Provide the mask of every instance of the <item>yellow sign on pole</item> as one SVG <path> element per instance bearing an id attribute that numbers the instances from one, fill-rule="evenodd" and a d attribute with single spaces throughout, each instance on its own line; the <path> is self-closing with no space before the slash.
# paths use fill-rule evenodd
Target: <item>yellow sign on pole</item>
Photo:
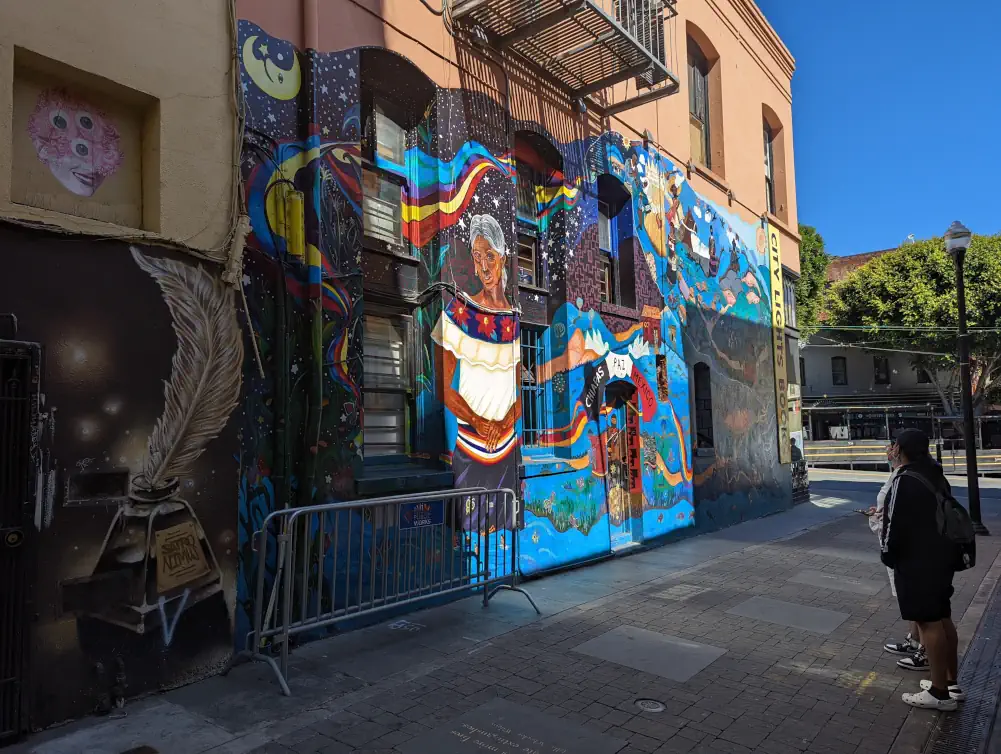
<path id="1" fill-rule="evenodd" d="M 775 404 L 778 428 L 778 437 L 779 459 L 781 464 L 791 463 L 791 453 L 789 427 L 787 386 L 787 357 L 784 331 L 785 323 L 784 319 L 785 309 L 779 229 L 769 224 L 768 229 L 768 245 L 771 297 L 773 354 L 775 375 Z"/>

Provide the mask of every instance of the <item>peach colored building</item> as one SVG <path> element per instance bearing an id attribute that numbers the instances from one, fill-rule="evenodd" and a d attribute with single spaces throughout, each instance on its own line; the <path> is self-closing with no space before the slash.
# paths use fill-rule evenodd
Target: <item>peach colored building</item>
<path id="1" fill-rule="evenodd" d="M 478 487 L 519 490 L 525 521 L 496 524 L 518 538 L 521 572 L 536 573 L 651 540 L 678 529 L 706 530 L 782 509 L 792 503 L 789 397 L 796 398 L 793 280 L 799 268 L 790 89 L 794 60 L 754 3 L 746 0 L 237 0 L 245 118 L 244 191 L 252 227 L 247 254 L 254 267 L 249 306 L 266 344 L 277 335 L 267 302 L 291 295 L 322 334 L 312 350 L 325 354 L 323 380 L 274 375 L 295 416 L 305 411 L 304 436 L 326 440 L 292 464 L 318 485 L 314 494 L 300 487 L 296 499 L 361 497 L 405 490 Z M 261 437 L 256 454 L 289 461 L 289 437 Z M 309 370 L 314 358 L 300 350 L 281 357 Z M 463 528 L 484 524 L 475 507 L 465 512 Z"/>
<path id="2" fill-rule="evenodd" d="M 640 93 L 632 80 L 595 92 L 585 119 L 578 116 L 568 91 L 558 81 L 523 68 L 520 56 L 509 56 L 507 80 L 495 54 L 476 54 L 457 45 L 456 36 L 448 32 L 445 21 L 415 0 L 347 0 L 325 3 L 308 0 L 238 0 L 239 16 L 300 47 L 330 51 L 369 46 L 386 48 L 407 58 L 438 86 L 476 88 L 504 101 L 509 79 L 512 117 L 532 120 L 562 136 L 579 136 L 610 129 L 639 140 L 649 131 L 652 143 L 679 164 L 692 163 L 692 186 L 712 201 L 731 208 L 751 223 L 765 215 L 782 233 L 782 262 L 793 274 L 799 270 L 796 194 L 793 153 L 791 80 L 795 66 L 793 57 L 753 0 L 698 0 L 665 4 L 663 57 L 679 84 L 654 102 L 636 104 L 609 117 L 602 117 L 602 105 L 617 106 Z M 709 160 L 692 127 L 690 64 L 701 54 L 708 84 L 709 123 Z M 769 203 L 765 180 L 763 141 L 766 126 L 772 138 L 774 200 Z M 453 17 L 477 3 L 448 0 Z M 612 0 L 602 0 L 595 4 L 614 16 Z"/>

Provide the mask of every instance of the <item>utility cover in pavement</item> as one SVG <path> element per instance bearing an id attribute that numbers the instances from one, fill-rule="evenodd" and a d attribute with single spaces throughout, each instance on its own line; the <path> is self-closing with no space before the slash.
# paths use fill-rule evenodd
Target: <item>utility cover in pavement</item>
<path id="1" fill-rule="evenodd" d="M 631 626 L 620 626 L 577 647 L 573 651 L 680 682 L 688 680 L 725 653 L 725 649 L 697 643 L 687 640 Z"/>
<path id="2" fill-rule="evenodd" d="M 653 597 L 670 600 L 679 601 L 685 601 L 698 595 L 712 590 L 709 588 L 686 584 L 677 584 L 663 591 L 652 593 Z"/>
<path id="3" fill-rule="evenodd" d="M 791 577 L 787 582 L 871 596 L 877 594 L 883 587 L 888 585 L 888 580 L 878 581 L 860 579 L 842 575 L 813 570 L 803 570 Z"/>
<path id="4" fill-rule="evenodd" d="M 805 606 L 764 597 L 753 597 L 726 611 L 729 614 L 824 634 L 829 634 L 848 618 L 850 614 Z"/>
<path id="5" fill-rule="evenodd" d="M 878 549 L 874 546 L 868 550 L 856 549 L 851 549 L 832 547 L 821 547 L 809 550 L 809 554 L 823 556 L 833 558 L 851 560 L 856 560 L 868 563 L 879 564 L 881 561 Z"/>
<path id="6" fill-rule="evenodd" d="M 583 729 L 578 725 L 502 699 L 496 699 L 397 747 L 404 754 L 473 754 L 479 752 L 493 752 L 497 754 L 523 754 L 530 751 L 539 754 L 615 754 L 626 746 L 626 741 Z"/>

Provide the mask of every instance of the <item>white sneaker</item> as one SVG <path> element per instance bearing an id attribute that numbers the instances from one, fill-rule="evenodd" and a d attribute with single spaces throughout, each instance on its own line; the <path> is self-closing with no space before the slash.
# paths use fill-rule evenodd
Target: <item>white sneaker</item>
<path id="1" fill-rule="evenodd" d="M 958 702 L 964 702 L 966 697 L 965 694 L 957 684 L 953 684 L 948 687 L 950 697 Z M 932 682 L 926 679 L 920 681 L 920 685 L 921 689 L 928 691 L 932 688 Z"/>
<path id="2" fill-rule="evenodd" d="M 927 689 L 915 694 L 903 694 L 902 699 L 906 704 L 920 708 L 941 711 L 956 711 L 958 707 L 957 700 L 953 698 L 942 700 L 936 698 Z"/>

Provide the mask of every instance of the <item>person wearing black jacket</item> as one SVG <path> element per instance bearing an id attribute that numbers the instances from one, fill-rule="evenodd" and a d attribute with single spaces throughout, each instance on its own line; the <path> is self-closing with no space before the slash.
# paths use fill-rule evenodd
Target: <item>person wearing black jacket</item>
<path id="1" fill-rule="evenodd" d="M 951 616 L 955 547 L 939 530 L 937 512 L 939 503 L 936 495 L 916 475 L 921 475 L 934 489 L 949 490 L 942 468 L 930 457 L 928 436 L 919 430 L 906 428 L 895 440 L 901 463 L 887 496 L 880 539 L 882 562 L 893 570 L 898 603 L 902 619 L 916 622 L 931 668 L 931 680 L 922 682 L 920 693 L 903 695 L 903 701 L 913 706 L 953 712 L 964 696 L 957 684 L 958 638 Z"/>

